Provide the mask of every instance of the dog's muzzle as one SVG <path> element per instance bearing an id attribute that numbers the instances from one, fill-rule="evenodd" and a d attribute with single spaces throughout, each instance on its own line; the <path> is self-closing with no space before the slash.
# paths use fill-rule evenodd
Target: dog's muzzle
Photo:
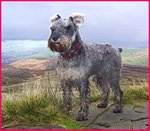
<path id="1" fill-rule="evenodd" d="M 71 47 L 71 40 L 67 37 L 63 36 L 59 38 L 56 40 L 56 41 L 51 38 L 48 39 L 48 46 L 50 49 L 51 50 L 57 52 L 63 52 L 69 50 Z"/>

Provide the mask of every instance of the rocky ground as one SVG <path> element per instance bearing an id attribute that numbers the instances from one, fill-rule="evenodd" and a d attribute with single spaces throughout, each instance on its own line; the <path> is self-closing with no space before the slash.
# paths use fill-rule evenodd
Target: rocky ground
<path id="1" fill-rule="evenodd" d="M 89 118 L 87 121 L 81 122 L 77 122 L 82 128 L 91 129 L 147 129 L 148 127 L 148 102 L 136 103 L 140 105 L 140 106 L 129 105 L 125 105 L 122 113 L 118 113 L 116 114 L 112 112 L 114 105 L 115 104 L 109 104 L 109 106 L 105 109 L 101 109 L 97 108 L 97 104 L 99 103 L 95 102 L 97 103 L 93 103 L 90 105 Z M 79 109 L 78 107 L 76 108 L 74 108 L 73 111 L 71 115 L 74 120 L 76 116 Z"/>

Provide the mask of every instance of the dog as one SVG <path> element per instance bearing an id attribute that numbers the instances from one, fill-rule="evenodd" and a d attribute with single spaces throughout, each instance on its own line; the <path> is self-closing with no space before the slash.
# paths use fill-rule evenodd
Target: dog
<path id="1" fill-rule="evenodd" d="M 99 108 L 106 108 L 108 104 L 108 99 L 110 88 L 114 91 L 116 102 L 115 108 L 113 110 L 114 113 L 122 113 L 122 100 L 123 92 L 120 87 L 119 80 L 120 82 L 120 76 L 122 64 L 121 56 L 122 48 L 115 49 L 111 45 L 107 44 L 88 44 L 82 41 L 79 32 L 79 28 L 83 25 L 84 21 L 84 14 L 78 13 L 74 13 L 67 19 L 62 19 L 60 15 L 54 15 L 50 18 L 51 22 L 50 29 L 51 33 L 48 39 L 48 47 L 51 51 L 59 53 L 58 60 L 58 64 L 57 71 L 60 77 L 60 82 L 63 93 L 63 101 L 65 110 L 68 114 L 72 107 L 72 100 L 71 96 L 73 87 L 78 87 L 80 94 L 80 103 L 81 107 L 76 118 L 77 121 L 84 121 L 88 119 L 89 109 L 89 92 L 90 94 L 89 85 L 89 80 L 90 76 L 95 76 L 98 87 L 101 87 L 103 94 L 103 99 L 101 103 L 96 106 Z"/>

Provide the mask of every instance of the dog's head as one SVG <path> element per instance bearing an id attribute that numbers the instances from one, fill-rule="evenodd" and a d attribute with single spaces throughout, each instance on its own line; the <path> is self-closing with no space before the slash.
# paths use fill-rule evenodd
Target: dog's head
<path id="1" fill-rule="evenodd" d="M 48 40 L 48 46 L 52 51 L 59 52 L 64 52 L 70 49 L 73 42 L 75 41 L 78 29 L 78 28 L 82 26 L 84 22 L 84 15 L 80 13 L 74 13 L 67 19 L 60 19 L 62 18 L 58 15 L 53 15 L 50 19 L 51 23 L 50 28 L 51 32 L 50 36 Z"/>

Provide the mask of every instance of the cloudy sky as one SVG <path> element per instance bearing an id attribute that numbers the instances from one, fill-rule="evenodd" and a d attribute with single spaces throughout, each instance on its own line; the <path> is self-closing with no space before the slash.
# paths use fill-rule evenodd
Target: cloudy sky
<path id="1" fill-rule="evenodd" d="M 148 47 L 148 2 L 20 2 L 16 3 L 10 2 L 2 2 L 2 39 L 5 40 L 47 40 L 50 32 L 49 28 L 50 22 L 49 18 L 54 14 L 58 14 L 64 18 L 68 18 L 68 16 L 74 12 L 80 12 L 85 14 L 85 21 L 84 26 L 80 28 L 80 34 L 83 41 L 93 42 L 110 43 L 114 44 L 114 46 L 131 47 Z"/>

